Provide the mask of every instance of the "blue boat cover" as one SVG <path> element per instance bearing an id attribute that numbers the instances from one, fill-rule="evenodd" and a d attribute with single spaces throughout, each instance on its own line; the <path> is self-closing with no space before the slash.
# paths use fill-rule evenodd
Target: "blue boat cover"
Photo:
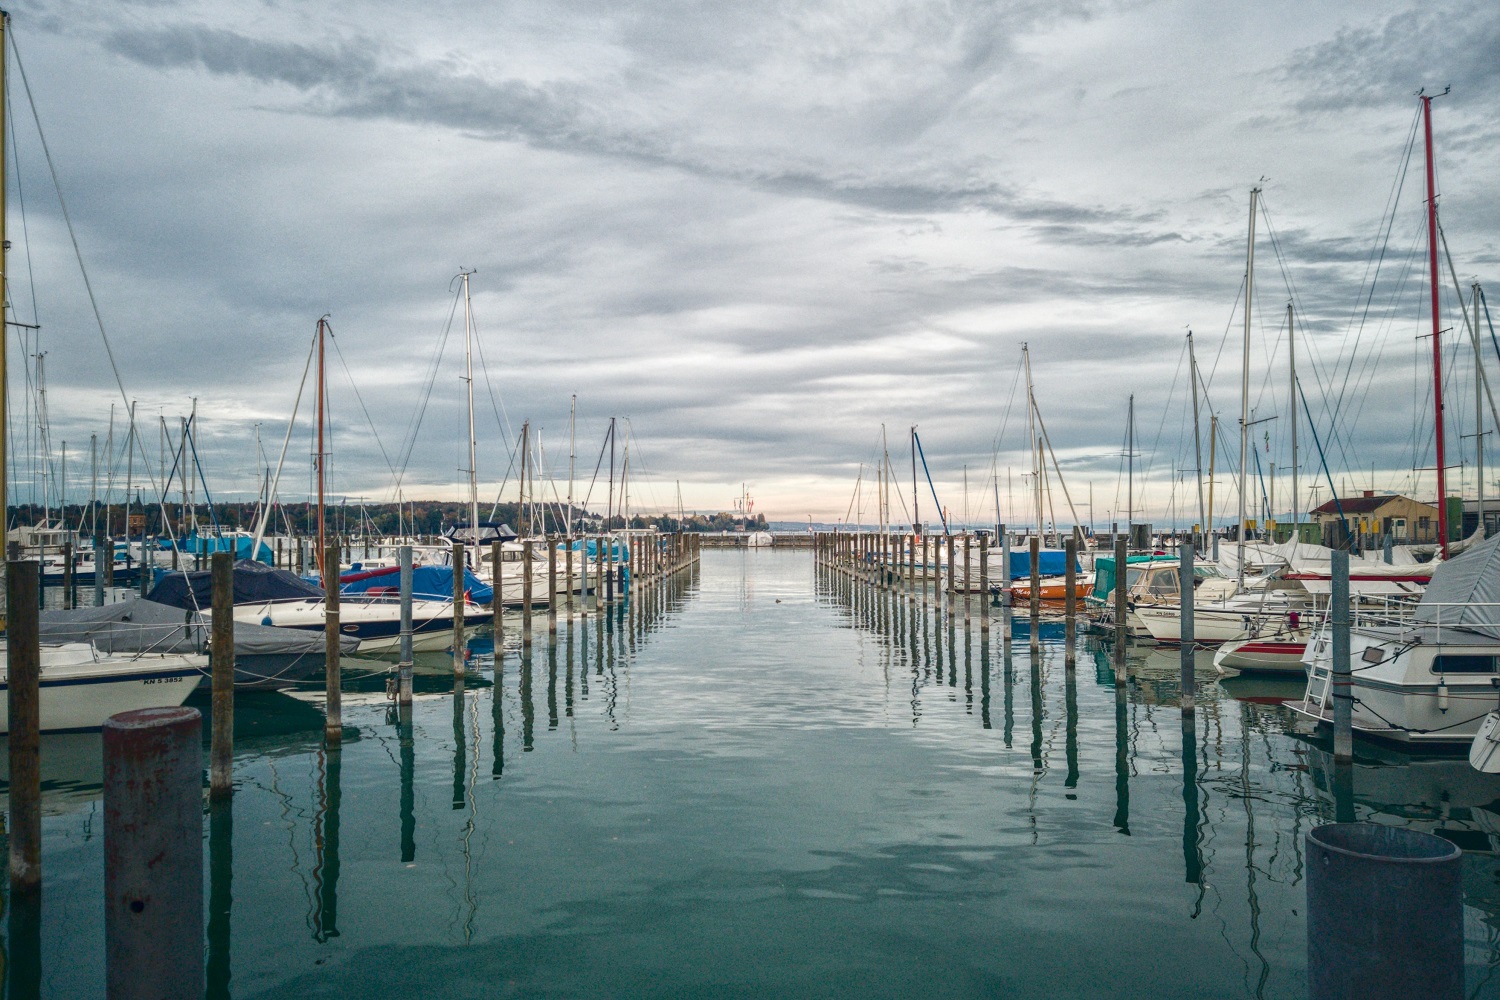
<path id="1" fill-rule="evenodd" d="M 238 605 L 323 597 L 321 589 L 290 572 L 250 560 L 240 560 L 233 566 L 233 604 Z M 156 603 L 189 610 L 209 609 L 212 605 L 211 569 L 187 572 L 158 571 L 158 581 L 147 598 Z"/>
<path id="2" fill-rule="evenodd" d="M 1039 576 L 1060 576 L 1066 573 L 1066 553 L 1062 550 L 1042 550 L 1038 553 Z M 1012 550 L 1010 554 L 1010 580 L 1030 579 L 1030 550 Z"/>
<path id="3" fill-rule="evenodd" d="M 206 555 L 218 552 L 232 551 L 237 561 L 251 558 L 252 538 L 243 536 L 202 536 L 194 534 L 178 540 L 177 547 L 180 552 L 191 554 L 201 553 Z M 273 552 L 269 545 L 262 540 L 256 560 L 269 565 L 274 563 Z M 169 551 L 172 547 L 171 539 L 157 541 L 160 550 Z"/>
<path id="4" fill-rule="evenodd" d="M 454 588 L 454 569 L 449 566 L 414 566 L 412 597 L 422 599 L 451 600 Z M 373 590 L 379 592 L 399 593 L 399 568 L 393 567 L 388 569 L 345 573 L 341 579 L 340 593 L 348 594 L 368 593 Z M 465 589 L 472 601 L 479 604 L 489 604 L 493 599 L 493 588 L 483 582 L 469 570 L 465 569 Z"/>

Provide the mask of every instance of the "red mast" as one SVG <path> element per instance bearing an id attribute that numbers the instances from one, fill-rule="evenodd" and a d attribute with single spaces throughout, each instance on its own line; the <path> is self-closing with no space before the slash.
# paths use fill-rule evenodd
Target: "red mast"
<path id="1" fill-rule="evenodd" d="M 1443 414 L 1438 271 L 1438 242 L 1435 179 L 1430 96 L 1422 95 L 1425 134 L 1430 278 L 1434 391 L 1438 523 L 1441 556 L 1446 560 L 1448 553 L 1448 535 L 1445 472 L 1444 418 Z"/>
<path id="2" fill-rule="evenodd" d="M 325 522 L 325 498 L 324 494 L 325 480 L 325 452 L 324 435 L 326 388 L 324 337 L 328 327 L 325 317 L 319 319 L 317 328 L 318 338 L 317 432 L 317 451 L 315 462 L 317 473 L 317 540 L 316 561 L 321 579 L 326 582 L 326 568 L 323 564 L 326 545 Z"/>

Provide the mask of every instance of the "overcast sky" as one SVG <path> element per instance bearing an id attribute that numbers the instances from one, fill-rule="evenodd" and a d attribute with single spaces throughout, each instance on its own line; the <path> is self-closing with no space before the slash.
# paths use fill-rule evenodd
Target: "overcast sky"
<path id="1" fill-rule="evenodd" d="M 915 423 L 942 502 L 957 516 L 992 517 L 995 464 L 1008 520 L 1025 521 L 1026 409 L 1014 386 L 1027 342 L 1039 406 L 1081 520 L 1120 517 L 1126 399 L 1136 394 L 1138 506 L 1159 523 L 1197 503 L 1184 334 L 1192 327 L 1221 432 L 1216 509 L 1232 518 L 1239 410 L 1239 310 L 1250 187 L 1263 185 L 1251 378 L 1263 472 L 1278 463 L 1278 507 L 1288 507 L 1289 419 L 1283 310 L 1295 285 L 1302 378 L 1338 489 L 1376 487 L 1431 492 L 1431 410 L 1425 325 L 1420 145 L 1386 241 L 1381 229 L 1424 87 L 1454 90 L 1435 104 L 1441 207 L 1460 283 L 1496 278 L 1500 227 L 1500 8 L 1493 3 L 797 2 L 226 3 L 25 1 L 12 6 L 12 30 L 126 395 L 136 401 L 153 465 L 161 415 L 174 425 L 197 397 L 202 465 L 216 494 L 256 489 L 255 424 L 274 462 L 319 315 L 329 314 L 340 350 L 330 354 L 334 493 L 389 500 L 399 471 L 406 497 L 458 496 L 466 462 L 462 322 L 450 333 L 406 467 L 400 459 L 454 306 L 454 274 L 472 268 L 473 311 L 485 362 L 476 381 L 481 496 L 494 498 L 523 418 L 539 430 L 551 472 L 566 478 L 569 399 L 576 393 L 580 476 L 591 476 L 609 416 L 630 439 L 633 505 L 699 508 L 729 508 L 743 483 L 770 519 L 843 518 L 860 471 L 878 459 L 882 423 L 910 504 L 909 428 Z M 106 433 L 116 387 L 13 59 L 9 105 L 20 177 L 10 173 L 11 316 L 42 325 L 54 465 L 68 440 L 70 501 L 86 488 L 88 435 Z M 1449 436 L 1473 432 L 1472 360 L 1454 335 Z M 310 487 L 308 423 L 300 421 L 281 494 L 300 499 Z M 1301 428 L 1303 505 L 1323 476 L 1307 421 Z M 13 498 L 33 499 L 23 430 Z M 1370 259 L 1385 245 L 1381 284 L 1369 291 Z M 26 389 L 12 364 L 13 423 Z"/>

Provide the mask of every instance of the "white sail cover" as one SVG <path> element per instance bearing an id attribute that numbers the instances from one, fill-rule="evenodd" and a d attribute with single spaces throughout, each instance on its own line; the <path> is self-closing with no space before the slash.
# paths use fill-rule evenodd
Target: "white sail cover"
<path id="1" fill-rule="evenodd" d="M 1424 624 L 1462 627 L 1471 632 L 1500 639 L 1500 535 L 1474 545 L 1461 555 L 1438 565 L 1416 611 L 1416 620 Z"/>

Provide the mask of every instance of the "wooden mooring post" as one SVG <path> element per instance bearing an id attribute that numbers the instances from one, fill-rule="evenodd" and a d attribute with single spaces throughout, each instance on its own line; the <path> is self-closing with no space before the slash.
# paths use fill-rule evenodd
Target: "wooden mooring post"
<path id="1" fill-rule="evenodd" d="M 1128 669 L 1126 657 L 1126 648 L 1128 633 L 1127 576 L 1127 543 L 1124 537 L 1116 533 L 1115 540 L 1115 577 L 1114 594 L 1115 641 L 1114 656 L 1118 686 L 1127 679 Z"/>
<path id="2" fill-rule="evenodd" d="M 548 591 L 547 600 L 549 640 L 555 642 L 558 629 L 557 598 L 558 567 L 557 562 L 558 551 L 557 546 L 557 537 L 548 535 L 547 539 L 548 551 Z"/>
<path id="3" fill-rule="evenodd" d="M 529 649 L 533 643 L 533 603 L 534 597 L 533 548 L 534 542 L 526 539 L 523 543 L 522 616 L 522 648 Z"/>
<path id="4" fill-rule="evenodd" d="M 989 547 L 987 534 L 981 534 L 979 538 L 980 613 L 980 630 L 982 634 L 987 634 L 990 630 L 990 607 L 988 557 Z"/>
<path id="5" fill-rule="evenodd" d="M 1330 622 L 1332 635 L 1332 653 L 1333 747 L 1335 763 L 1352 763 L 1353 750 L 1352 727 L 1352 706 L 1353 702 L 1350 640 L 1349 552 L 1335 548 L 1331 553 Z"/>
<path id="6" fill-rule="evenodd" d="M 10 775 L 9 800 L 9 867 L 13 906 L 30 899 L 39 908 L 41 882 L 40 669 L 39 620 L 40 561 L 12 559 L 7 562 L 7 622 L 8 666 L 7 707 L 9 727 L 8 748 Z"/>
<path id="7" fill-rule="evenodd" d="M 413 693 L 413 551 L 411 545 L 402 545 L 398 551 L 399 579 L 400 624 L 397 705 L 411 706 Z"/>
<path id="8" fill-rule="evenodd" d="M 1039 650 L 1040 616 L 1040 576 L 1039 572 L 1040 552 L 1040 538 L 1033 535 L 1029 541 L 1030 591 L 1029 600 L 1030 648 L 1034 654 Z"/>
<path id="9" fill-rule="evenodd" d="M 221 799 L 232 795 L 235 658 L 234 645 L 233 589 L 233 555 L 228 552 L 213 553 L 211 562 L 212 611 L 211 616 L 211 723 L 210 798 Z"/>
<path id="10" fill-rule="evenodd" d="M 341 636 L 340 601 L 339 545 L 329 545 L 325 552 L 323 580 L 325 596 L 325 742 L 330 748 L 339 747 L 342 738 L 340 640 Z"/>
<path id="11" fill-rule="evenodd" d="M 204 996 L 203 873 L 201 766 L 202 719 L 196 708 L 172 707 L 137 710 L 112 716 L 103 726 L 104 786 L 104 899 L 106 996 L 113 1000 L 196 1000 Z"/>
<path id="12" fill-rule="evenodd" d="M 1076 585 L 1077 540 L 1076 533 L 1068 538 L 1065 544 L 1065 574 L 1064 578 L 1065 598 L 1064 608 L 1065 620 L 1065 664 L 1068 669 L 1074 667 L 1076 660 L 1076 616 L 1077 604 Z"/>
<path id="13" fill-rule="evenodd" d="M 1191 541 L 1180 545 L 1179 581 L 1180 599 L 1180 687 L 1181 709 L 1185 716 L 1192 716 L 1195 712 L 1196 688 L 1195 665 L 1196 642 L 1195 637 L 1194 608 L 1195 551 Z"/>
<path id="14" fill-rule="evenodd" d="M 464 542 L 455 540 L 452 546 L 453 585 L 452 644 L 452 667 L 454 675 L 462 675 L 465 671 L 465 652 L 466 648 L 464 616 L 465 608 L 465 586 L 466 550 Z"/>

